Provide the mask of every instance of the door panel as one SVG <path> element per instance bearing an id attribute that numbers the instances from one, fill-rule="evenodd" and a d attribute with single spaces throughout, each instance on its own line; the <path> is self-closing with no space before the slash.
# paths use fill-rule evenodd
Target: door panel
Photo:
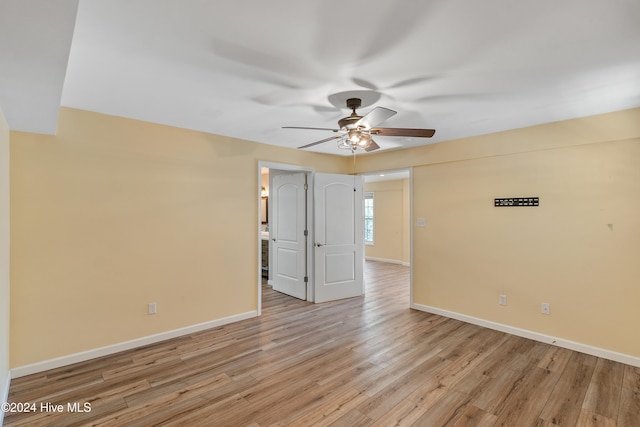
<path id="1" fill-rule="evenodd" d="M 354 221 L 345 218 L 353 219 L 355 214 L 354 207 L 354 186 L 353 182 L 340 182 L 327 184 L 324 188 L 323 200 L 325 205 L 324 214 L 325 212 L 324 232 L 326 245 L 347 245 L 354 244 L 355 238 Z"/>
<path id="2" fill-rule="evenodd" d="M 271 234 L 271 248 L 273 255 L 271 259 L 273 271 L 272 276 L 274 290 L 302 299 L 306 299 L 306 283 L 304 279 L 306 275 L 306 238 L 304 234 L 306 226 L 306 198 L 305 191 L 306 177 L 304 173 L 294 173 L 283 175 L 276 175 L 273 179 L 273 189 L 271 193 L 273 208 L 273 214 Z"/>
<path id="3" fill-rule="evenodd" d="M 342 282 L 355 280 L 356 276 L 355 261 L 355 252 L 345 252 L 339 253 L 327 254 L 325 258 L 325 285 L 331 285 Z"/>
<path id="4" fill-rule="evenodd" d="M 315 303 L 363 295 L 364 291 L 363 273 L 364 253 L 363 228 L 363 203 L 362 178 L 357 176 L 328 174 L 316 174 L 314 186 L 315 242 L 314 256 L 315 264 L 314 286 L 315 292 Z"/>

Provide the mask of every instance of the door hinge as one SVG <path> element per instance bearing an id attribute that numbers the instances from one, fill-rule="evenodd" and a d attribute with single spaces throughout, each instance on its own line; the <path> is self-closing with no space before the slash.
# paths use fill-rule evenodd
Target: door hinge
<path id="1" fill-rule="evenodd" d="M 304 236 L 307 237 L 308 235 L 308 231 L 306 228 L 304 231 Z"/>
<path id="2" fill-rule="evenodd" d="M 306 182 L 304 185 L 304 189 L 305 191 L 308 190 L 308 185 Z"/>
<path id="3" fill-rule="evenodd" d="M 308 283 L 308 276 L 304 276 L 304 282 L 307 283 Z"/>

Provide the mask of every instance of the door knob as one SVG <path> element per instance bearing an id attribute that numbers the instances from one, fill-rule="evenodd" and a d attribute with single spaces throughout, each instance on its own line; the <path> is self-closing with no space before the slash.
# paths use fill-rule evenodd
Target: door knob
<path id="1" fill-rule="evenodd" d="M 320 243 L 315 243 L 316 248 L 317 247 L 321 247 L 325 245 L 321 243 Z"/>

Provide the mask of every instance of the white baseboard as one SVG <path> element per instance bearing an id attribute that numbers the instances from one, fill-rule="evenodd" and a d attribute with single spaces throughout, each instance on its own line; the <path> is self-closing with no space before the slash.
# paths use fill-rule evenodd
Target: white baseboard
<path id="1" fill-rule="evenodd" d="M 131 349 L 151 344 L 212 328 L 258 316 L 255 310 L 227 317 L 185 327 L 156 334 L 127 341 L 103 347 L 64 356 L 14 368 L 10 372 L 12 378 L 17 378 L 28 375 L 77 363 Z"/>
<path id="2" fill-rule="evenodd" d="M 412 303 L 411 308 L 422 311 L 444 316 L 491 329 L 530 339 L 541 342 L 561 347 L 602 358 L 626 364 L 640 368 L 640 357 L 633 356 L 588 345 L 532 331 L 511 326 L 474 317 L 434 307 Z"/>
<path id="3" fill-rule="evenodd" d="M 0 391 L 0 396 L 3 396 L 2 397 L 0 401 L 0 405 L 1 405 L 8 402 L 8 397 L 11 379 L 11 371 L 8 371 L 7 374 L 6 384 L 4 385 L 4 389 Z M 4 411 L 0 411 L 0 426 L 4 425 L 3 424 L 4 415 Z"/>
<path id="4" fill-rule="evenodd" d="M 365 257 L 366 260 L 374 261 L 383 262 L 394 264 L 400 264 L 404 266 L 409 267 L 411 263 L 398 260 L 393 260 L 380 258 L 372 257 Z"/>

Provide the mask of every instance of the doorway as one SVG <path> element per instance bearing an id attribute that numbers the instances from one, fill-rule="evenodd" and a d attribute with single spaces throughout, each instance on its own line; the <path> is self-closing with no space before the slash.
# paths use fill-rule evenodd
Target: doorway
<path id="1" fill-rule="evenodd" d="M 259 313 L 261 309 L 262 278 L 264 273 L 273 289 L 307 301 L 322 302 L 363 295 L 363 273 L 364 247 L 362 232 L 362 196 L 363 180 L 361 176 L 317 173 L 308 168 L 264 162 L 259 162 L 260 219 L 258 260 L 259 276 Z M 262 211 L 264 197 L 268 197 L 267 212 Z"/>
<path id="2" fill-rule="evenodd" d="M 413 249 L 412 208 L 413 182 L 411 169 L 399 169 L 374 172 L 363 174 L 365 185 L 365 202 L 372 205 L 373 219 L 368 212 L 369 217 L 365 217 L 366 231 L 368 235 L 365 245 L 365 259 L 369 262 L 380 262 L 401 265 L 409 269 L 407 288 L 408 288 L 408 303 L 411 307 L 413 300 L 413 278 L 412 257 Z"/>
<path id="3" fill-rule="evenodd" d="M 294 174 L 301 174 L 308 177 L 315 171 L 311 168 L 307 168 L 299 166 L 259 161 L 258 168 L 258 191 L 259 209 L 258 216 L 259 220 L 258 259 L 258 307 L 258 315 L 261 315 L 262 307 L 262 284 L 263 278 L 267 281 L 268 285 L 274 287 L 274 263 L 272 245 L 274 216 L 273 189 L 273 180 L 275 176 L 284 176 Z M 302 262 L 306 270 L 311 263 L 310 256 L 310 242 L 306 240 L 302 249 L 304 253 L 286 261 L 289 262 L 288 269 L 293 265 L 297 268 Z M 305 200 L 304 213 L 306 221 L 311 210 L 310 200 Z M 312 294 L 309 284 L 305 283 L 306 288 L 303 299 L 311 300 Z M 297 257 L 302 255 L 302 260 Z M 292 260 L 296 264 L 290 264 Z"/>

